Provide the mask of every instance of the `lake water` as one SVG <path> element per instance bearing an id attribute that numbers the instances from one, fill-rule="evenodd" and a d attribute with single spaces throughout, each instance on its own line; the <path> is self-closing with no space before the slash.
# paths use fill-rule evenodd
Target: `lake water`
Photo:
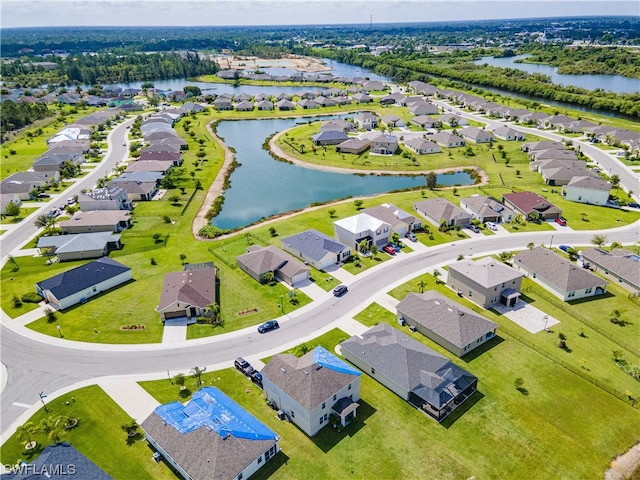
<path id="1" fill-rule="evenodd" d="M 552 82 L 560 85 L 567 86 L 572 85 L 590 90 L 601 89 L 605 91 L 610 91 L 618 93 L 632 93 L 640 91 L 640 80 L 619 75 L 585 74 L 580 75 L 572 74 L 561 74 L 557 73 L 557 67 L 543 64 L 515 63 L 515 60 L 526 58 L 529 55 L 520 55 L 512 57 L 483 57 L 473 63 L 480 65 L 485 64 L 503 68 L 512 68 L 531 73 L 538 73 L 546 75 L 550 77 Z"/>
<path id="2" fill-rule="evenodd" d="M 247 225 L 272 215 L 306 207 L 315 202 L 324 202 L 346 197 L 376 194 L 409 187 L 426 186 L 425 176 L 381 176 L 332 173 L 298 166 L 276 160 L 261 147 L 269 135 L 295 126 L 297 122 L 313 120 L 296 118 L 260 120 L 224 121 L 218 124 L 217 131 L 227 145 L 236 149 L 236 159 L 241 165 L 230 176 L 231 187 L 225 191 L 225 200 L 219 215 L 211 221 L 218 227 L 231 229 Z M 454 175 L 438 175 L 438 183 L 443 185 L 470 184 L 474 182 L 466 172 L 459 172 Z M 320 117 L 325 120 L 333 117 Z"/>

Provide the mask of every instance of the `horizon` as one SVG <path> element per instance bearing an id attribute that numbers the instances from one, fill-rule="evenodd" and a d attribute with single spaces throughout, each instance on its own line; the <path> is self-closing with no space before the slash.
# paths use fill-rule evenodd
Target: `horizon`
<path id="1" fill-rule="evenodd" d="M 187 28 L 244 27 L 266 27 L 291 26 L 310 27 L 356 25 L 369 25 L 371 17 L 374 25 L 445 23 L 449 22 L 516 21 L 558 19 L 616 17 L 640 17 L 640 8 L 636 1 L 624 0 L 605 1 L 601 0 L 582 1 L 578 0 L 391 0 L 355 0 L 345 4 L 334 1 L 266 0 L 247 1 L 207 0 L 47 0 L 27 3 L 20 0 L 4 0 L 0 5 L 2 23 L 0 29 L 34 28 L 129 27 Z M 166 18 L 171 18 L 175 23 L 167 24 Z"/>

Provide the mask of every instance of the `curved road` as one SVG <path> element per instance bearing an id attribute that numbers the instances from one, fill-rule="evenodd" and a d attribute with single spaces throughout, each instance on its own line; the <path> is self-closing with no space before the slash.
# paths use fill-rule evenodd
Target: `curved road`
<path id="1" fill-rule="evenodd" d="M 345 313 L 366 307 L 375 293 L 389 291 L 391 284 L 403 282 L 440 264 L 453 261 L 460 255 L 478 255 L 524 248 L 531 242 L 538 244 L 589 244 L 593 235 L 602 231 L 553 231 L 515 234 L 477 238 L 430 248 L 428 252 L 397 257 L 357 276 L 349 286 L 349 294 L 337 299 L 328 293 L 325 300 L 315 302 L 281 319 L 282 328 L 264 335 L 258 334 L 254 327 L 220 336 L 191 341 L 186 346 L 170 347 L 160 345 L 101 345 L 70 342 L 31 332 L 25 335 L 23 327 L 14 326 L 4 317 L 0 327 L 0 344 L 2 359 L 8 370 L 8 384 L 2 393 L 0 427 L 4 441 L 25 409 L 13 403 L 32 405 L 37 402 L 39 391 L 51 393 L 68 386 L 106 376 L 130 375 L 135 377 L 156 375 L 167 370 L 185 370 L 197 365 L 215 366 L 241 355 L 250 356 L 270 353 L 298 344 L 302 339 L 311 338 L 330 326 Z M 109 136 L 109 152 L 99 167 L 78 182 L 62 196 L 66 198 L 95 183 L 103 169 L 111 169 L 126 156 L 126 126 L 130 121 L 115 128 Z M 28 223 L 6 234 L 7 238 L 2 238 L 3 255 L 24 243 L 38 231 Z M 628 226 L 605 231 L 609 240 L 624 243 L 635 243 L 640 236 L 640 221 Z M 58 199 L 43 206 L 47 210 L 64 203 L 63 199 Z M 621 183 L 636 192 L 635 183 L 627 184 L 630 179 L 621 175 Z M 464 114 L 471 118 L 491 123 L 502 124 L 485 118 Z M 551 138 L 554 134 L 534 130 L 535 134 Z M 605 153 L 595 149 L 596 153 L 611 158 Z"/>

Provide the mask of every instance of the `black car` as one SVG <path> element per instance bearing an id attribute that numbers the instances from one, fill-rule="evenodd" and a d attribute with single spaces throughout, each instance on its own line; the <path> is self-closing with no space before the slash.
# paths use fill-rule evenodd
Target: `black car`
<path id="1" fill-rule="evenodd" d="M 333 289 L 333 295 L 337 297 L 342 295 L 348 291 L 347 287 L 348 286 L 340 284 L 342 285 L 339 285 Z"/>
<path id="2" fill-rule="evenodd" d="M 640 208 L 640 204 L 635 202 L 631 202 L 627 204 L 628 207 L 635 208 Z"/>
<path id="3" fill-rule="evenodd" d="M 255 370 L 246 360 L 241 357 L 239 357 L 235 359 L 234 364 L 235 368 L 239 370 L 246 375 L 250 375 L 253 372 L 255 372 Z"/>
<path id="4" fill-rule="evenodd" d="M 273 320 L 265 322 L 258 327 L 258 332 L 261 333 L 265 333 L 272 330 L 280 328 L 279 327 L 279 325 L 277 321 Z"/>
<path id="5" fill-rule="evenodd" d="M 249 377 L 253 383 L 257 384 L 258 386 L 262 388 L 263 384 L 262 379 L 262 374 L 256 370 L 254 370 L 249 376 Z"/>

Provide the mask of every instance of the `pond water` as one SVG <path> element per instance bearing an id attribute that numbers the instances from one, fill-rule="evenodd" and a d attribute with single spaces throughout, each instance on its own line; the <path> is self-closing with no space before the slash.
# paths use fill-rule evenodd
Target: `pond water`
<path id="1" fill-rule="evenodd" d="M 525 58 L 529 55 L 520 55 L 512 57 L 483 57 L 473 63 L 480 65 L 485 64 L 503 68 L 512 68 L 524 71 L 528 73 L 538 73 L 546 75 L 550 77 L 553 83 L 565 86 L 574 86 L 584 88 L 590 90 L 601 89 L 605 91 L 610 91 L 618 93 L 632 93 L 640 91 L 640 80 L 619 75 L 585 74 L 561 74 L 557 73 L 557 67 L 543 64 L 517 63 L 514 61 Z"/>
<path id="2" fill-rule="evenodd" d="M 306 207 L 315 202 L 324 202 L 346 197 L 376 194 L 409 187 L 426 186 L 425 176 L 385 176 L 342 174 L 306 168 L 275 160 L 262 146 L 268 136 L 292 127 L 303 119 L 285 119 L 223 121 L 218 124 L 217 131 L 227 145 L 236 149 L 236 159 L 241 165 L 230 176 L 231 187 L 225 191 L 225 200 L 219 215 L 212 220 L 212 224 L 222 228 L 232 229 L 250 224 L 264 217 Z M 464 171 L 451 175 L 438 175 L 438 183 L 444 185 L 466 185 L 474 183 L 469 174 Z M 306 117 L 304 121 L 320 119 Z M 320 117 L 324 120 L 336 117 Z"/>

